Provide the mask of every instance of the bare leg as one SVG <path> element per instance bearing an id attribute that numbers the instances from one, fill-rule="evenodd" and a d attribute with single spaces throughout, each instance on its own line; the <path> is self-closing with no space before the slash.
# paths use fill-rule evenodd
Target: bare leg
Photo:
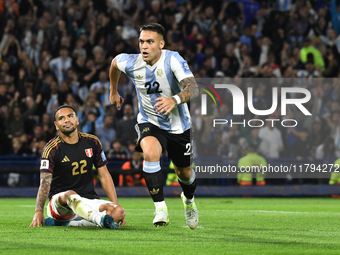
<path id="1" fill-rule="evenodd" d="M 184 181 L 188 181 L 190 179 L 191 175 L 191 168 L 192 170 L 191 166 L 182 168 L 183 167 L 178 167 L 174 165 L 174 169 L 177 175 L 180 179 Z"/>
<path id="2" fill-rule="evenodd" d="M 179 178 L 179 182 L 183 190 L 185 197 L 189 199 L 189 204 L 191 203 L 190 199 L 192 199 L 194 195 L 196 188 L 196 184 L 195 173 L 192 169 L 191 166 L 185 167 L 178 167 L 174 165 L 174 169 Z"/>

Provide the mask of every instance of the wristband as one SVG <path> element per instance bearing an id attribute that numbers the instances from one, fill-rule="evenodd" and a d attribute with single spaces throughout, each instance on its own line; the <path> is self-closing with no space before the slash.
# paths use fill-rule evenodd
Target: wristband
<path id="1" fill-rule="evenodd" d="M 177 105 L 181 104 L 181 100 L 179 96 L 177 95 L 173 96 L 173 97 L 175 100 Z"/>

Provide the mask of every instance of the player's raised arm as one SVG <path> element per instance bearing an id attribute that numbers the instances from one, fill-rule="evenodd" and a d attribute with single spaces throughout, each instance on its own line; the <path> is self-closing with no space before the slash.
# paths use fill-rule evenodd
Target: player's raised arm
<path id="1" fill-rule="evenodd" d="M 44 207 L 48 194 L 50 190 L 52 178 L 52 173 L 46 172 L 41 172 L 41 180 L 38 192 L 36 201 L 35 214 L 31 224 L 30 223 L 30 227 L 36 227 L 44 226 L 44 223 L 45 225 L 43 210 L 44 212 Z"/>
<path id="2" fill-rule="evenodd" d="M 117 60 L 118 59 L 114 58 L 111 63 L 109 74 L 110 80 L 110 102 L 112 105 L 116 105 L 117 109 L 120 110 L 122 103 L 123 105 L 124 100 L 119 94 L 117 90 L 118 86 L 118 83 L 121 73 L 117 65 Z"/>
<path id="3" fill-rule="evenodd" d="M 183 89 L 181 92 L 176 95 L 175 95 L 170 98 L 161 97 L 156 99 L 157 102 L 154 107 L 156 108 L 157 113 L 165 115 L 168 115 L 175 106 L 184 103 L 189 102 L 191 98 L 192 99 L 196 98 L 199 94 L 198 87 L 194 77 L 189 77 L 180 81 L 180 85 Z"/>

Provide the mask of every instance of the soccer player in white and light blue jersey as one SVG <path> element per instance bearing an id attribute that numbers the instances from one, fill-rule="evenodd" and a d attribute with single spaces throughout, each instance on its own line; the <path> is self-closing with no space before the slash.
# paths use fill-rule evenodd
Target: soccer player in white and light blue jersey
<path id="1" fill-rule="evenodd" d="M 90 92 L 94 93 L 98 96 L 99 94 L 99 100 L 103 107 L 105 107 L 108 105 L 110 105 L 109 96 L 110 82 L 108 81 L 107 72 L 105 71 L 101 71 L 99 74 L 99 80 L 91 85 L 90 88 Z"/>
<path id="2" fill-rule="evenodd" d="M 69 53 L 67 48 L 66 47 L 62 47 L 59 52 L 60 56 L 51 60 L 49 63 L 50 69 L 53 71 L 57 78 L 59 86 L 61 86 L 62 83 L 66 76 L 66 73 L 69 68 L 72 67 L 72 57 L 71 59 L 68 55 Z"/>
<path id="3" fill-rule="evenodd" d="M 149 23 L 141 27 L 139 40 L 140 54 L 120 54 L 113 59 L 110 69 L 110 102 L 119 109 L 124 101 L 117 92 L 118 81 L 122 71 L 130 77 L 136 88 L 139 105 L 138 123 L 136 127 L 139 136 L 136 150 L 143 152 L 144 156 L 143 172 L 146 183 L 156 208 L 156 215 L 153 221 L 155 226 L 167 225 L 169 221 L 167 208 L 163 194 L 163 176 L 160 165 L 160 155 L 166 149 L 174 164 L 174 168 L 183 191 L 181 195 L 185 209 L 185 215 L 187 223 L 192 230 L 198 226 L 198 212 L 194 200 L 194 193 L 196 189 L 195 173 L 191 167 L 191 149 L 192 145 L 190 136 L 191 128 L 190 114 L 186 103 L 198 95 L 197 85 L 186 61 L 176 52 L 164 50 L 164 28 L 158 23 Z"/>

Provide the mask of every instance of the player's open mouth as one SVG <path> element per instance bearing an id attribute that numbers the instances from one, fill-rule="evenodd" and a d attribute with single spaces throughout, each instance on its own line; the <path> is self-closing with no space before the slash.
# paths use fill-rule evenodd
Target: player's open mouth
<path id="1" fill-rule="evenodd" d="M 143 57 L 148 57 L 149 53 L 145 52 L 142 53 Z"/>

